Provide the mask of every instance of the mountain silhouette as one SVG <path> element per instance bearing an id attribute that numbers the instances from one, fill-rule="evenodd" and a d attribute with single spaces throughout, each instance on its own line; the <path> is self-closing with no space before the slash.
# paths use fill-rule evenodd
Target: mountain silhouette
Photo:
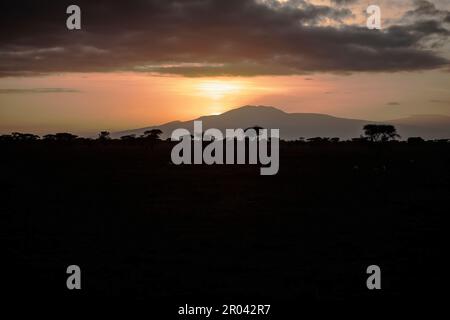
<path id="1" fill-rule="evenodd" d="M 416 115 L 404 118 L 380 122 L 357 119 L 349 119 L 336 117 L 324 114 L 308 113 L 288 113 L 271 106 L 243 106 L 226 112 L 222 114 L 205 116 L 189 121 L 175 121 L 160 125 L 112 133 L 112 137 L 117 138 L 121 136 L 131 134 L 142 135 L 144 131 L 157 128 L 163 130 L 162 139 L 169 138 L 172 131 L 178 128 L 184 128 L 193 133 L 193 121 L 200 119 L 203 123 L 203 130 L 210 128 L 216 128 L 225 132 L 225 129 L 239 128 L 243 129 L 257 125 L 269 129 L 280 129 L 280 138 L 287 140 L 294 140 L 302 137 L 306 138 L 317 137 L 338 137 L 342 139 L 348 139 L 358 137 L 362 134 L 363 125 L 381 123 L 394 124 L 402 138 L 420 136 L 426 139 L 437 139 L 450 138 L 450 117 L 438 115 Z"/>

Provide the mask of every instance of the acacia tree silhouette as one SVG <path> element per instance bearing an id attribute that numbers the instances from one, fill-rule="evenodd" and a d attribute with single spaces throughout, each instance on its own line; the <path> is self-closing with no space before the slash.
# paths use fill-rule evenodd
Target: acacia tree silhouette
<path id="1" fill-rule="evenodd" d="M 152 129 L 144 132 L 143 137 L 150 140 L 159 140 L 160 138 L 160 136 L 163 132 L 159 129 Z"/>
<path id="2" fill-rule="evenodd" d="M 254 126 L 250 127 L 249 127 L 244 130 L 246 133 L 248 130 L 252 130 L 252 128 L 255 132 L 257 137 L 258 136 L 260 135 L 260 131 L 264 129 L 264 128 L 257 125 Z"/>
<path id="3" fill-rule="evenodd" d="M 243 131 L 246 132 L 252 129 L 255 133 L 255 137 L 252 137 L 258 139 L 259 135 L 260 137 L 261 132 L 264 128 L 257 125 L 256 125 L 247 128 Z M 248 144 L 248 152 L 246 152 L 249 158 L 249 162 L 250 160 L 250 139 L 251 137 L 246 136 L 245 138 L 246 142 L 247 140 L 246 145 Z M 258 161 L 259 151 L 259 143 L 256 143 L 256 161 Z"/>
<path id="4" fill-rule="evenodd" d="M 401 137 L 397 133 L 396 128 L 392 125 L 384 125 L 368 124 L 363 127 L 364 133 L 364 134 L 370 141 L 375 142 L 385 142 L 390 140 L 394 140 Z"/>
<path id="5" fill-rule="evenodd" d="M 142 136 L 145 140 L 149 142 L 150 148 L 153 149 L 156 142 L 160 140 L 160 136 L 163 132 L 159 129 L 152 129 L 150 130 L 146 130 Z"/>
<path id="6" fill-rule="evenodd" d="M 110 132 L 106 131 L 101 131 L 98 136 L 98 140 L 102 140 L 103 141 L 111 139 L 110 134 Z"/>

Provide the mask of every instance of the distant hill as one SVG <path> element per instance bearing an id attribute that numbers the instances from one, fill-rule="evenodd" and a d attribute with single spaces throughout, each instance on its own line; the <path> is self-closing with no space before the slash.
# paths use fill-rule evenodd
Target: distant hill
<path id="1" fill-rule="evenodd" d="M 443 139 L 450 138 L 450 117 L 441 115 L 414 115 L 409 117 L 388 121 L 388 123 L 395 125 L 400 133 L 401 136 L 405 138 L 413 136 L 419 136 L 428 139 Z"/>
<path id="2" fill-rule="evenodd" d="M 144 131 L 156 128 L 163 130 L 162 138 L 168 138 L 173 130 L 179 128 L 185 128 L 193 132 L 193 120 L 203 120 L 203 129 L 214 128 L 222 130 L 234 128 L 246 128 L 257 125 L 266 128 L 279 128 L 281 139 L 294 140 L 302 137 L 306 138 L 315 137 L 338 137 L 342 139 L 348 139 L 361 136 L 363 125 L 378 122 L 364 120 L 340 118 L 324 114 L 306 113 L 287 113 L 274 107 L 264 106 L 243 106 L 218 115 L 205 116 L 189 121 L 175 121 L 160 125 L 112 133 L 114 138 L 130 134 L 142 135 Z M 381 122 L 395 125 L 399 133 L 404 139 L 414 136 L 420 136 L 427 139 L 433 139 L 450 138 L 450 117 L 435 115 L 416 115 L 411 117 Z"/>

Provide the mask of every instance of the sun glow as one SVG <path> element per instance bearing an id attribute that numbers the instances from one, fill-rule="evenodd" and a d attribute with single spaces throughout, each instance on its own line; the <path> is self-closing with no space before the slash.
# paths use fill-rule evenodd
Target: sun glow
<path id="1" fill-rule="evenodd" d="M 207 81 L 202 81 L 196 85 L 196 89 L 201 96 L 207 97 L 214 100 L 219 100 L 223 98 L 228 95 L 233 94 L 239 93 L 243 88 L 242 84 L 235 82 L 224 81 L 218 80 L 209 80 Z"/>

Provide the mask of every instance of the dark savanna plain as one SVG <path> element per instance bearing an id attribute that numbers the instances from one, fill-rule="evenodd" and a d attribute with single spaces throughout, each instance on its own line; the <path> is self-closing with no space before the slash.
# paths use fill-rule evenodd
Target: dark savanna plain
<path id="1" fill-rule="evenodd" d="M 440 297 L 442 272 L 438 268 L 444 261 L 444 216 L 449 213 L 450 145 L 443 141 L 374 143 L 368 142 L 280 141 L 280 170 L 276 176 L 260 176 L 258 165 L 172 165 L 170 155 L 174 141 L 136 141 L 78 139 L 70 142 L 40 141 L 1 141 L 2 238 L 12 271 L 6 281 L 14 284 L 12 293 L 39 298 L 119 298 L 156 299 L 168 301 L 227 301 L 238 298 L 269 301 L 306 299 L 310 300 L 375 299 L 370 301 L 418 298 L 431 299 Z M 82 290 L 76 292 L 65 289 L 65 273 L 67 266 L 76 263 L 83 269 Z M 382 290 L 368 290 L 366 268 L 374 263 L 382 268 Z"/>

